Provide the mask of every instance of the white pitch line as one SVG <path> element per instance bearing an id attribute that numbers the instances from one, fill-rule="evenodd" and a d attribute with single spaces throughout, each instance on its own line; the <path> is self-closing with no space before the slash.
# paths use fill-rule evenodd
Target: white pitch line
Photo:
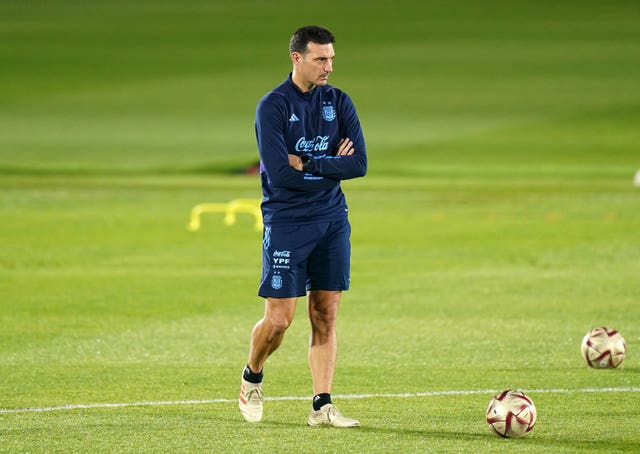
<path id="1" fill-rule="evenodd" d="M 238 399 L 218 398 L 219 399 L 197 400 L 153 401 L 145 401 L 125 403 L 108 403 L 72 404 L 59 406 L 6 409 L 0 408 L 0 414 L 23 413 L 32 413 L 62 411 L 85 409 L 114 408 L 153 406 L 186 405 L 197 405 L 223 403 L 236 403 Z M 333 395 L 333 397 L 340 399 L 395 398 L 407 398 L 485 394 L 489 395 L 495 394 L 498 390 L 452 390 L 450 391 L 434 391 L 407 393 L 353 394 Z M 549 393 L 556 394 L 587 393 L 640 392 L 640 387 L 610 387 L 608 388 L 589 388 L 567 389 L 563 388 L 553 389 L 533 389 L 524 391 L 531 394 Z M 299 401 L 308 400 L 309 396 L 282 396 L 278 397 L 265 397 L 265 401 Z"/>

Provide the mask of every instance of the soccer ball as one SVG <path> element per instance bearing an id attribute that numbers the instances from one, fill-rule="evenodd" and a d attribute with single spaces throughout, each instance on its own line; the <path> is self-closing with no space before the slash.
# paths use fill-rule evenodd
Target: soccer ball
<path id="1" fill-rule="evenodd" d="M 583 357 L 589 366 L 595 368 L 616 368 L 623 362 L 626 352 L 626 345 L 624 339 L 616 330 L 605 327 L 599 327 L 593 329 L 583 337 L 581 348 L 581 352 Z"/>
<path id="2" fill-rule="evenodd" d="M 504 438 L 519 438 L 524 436 L 531 432 L 536 424 L 537 416 L 537 410 L 532 400 L 521 391 L 508 389 L 497 394 L 490 400 L 486 413 L 486 420 L 493 432 L 498 435 Z"/>

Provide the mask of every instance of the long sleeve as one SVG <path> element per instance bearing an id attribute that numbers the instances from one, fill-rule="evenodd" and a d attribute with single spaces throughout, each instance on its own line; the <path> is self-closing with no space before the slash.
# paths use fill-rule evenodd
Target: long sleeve
<path id="1" fill-rule="evenodd" d="M 266 97 L 258 105 L 256 114 L 255 131 L 263 170 L 271 184 L 275 188 L 283 188 L 311 192 L 330 189 L 338 185 L 337 179 L 324 178 L 320 175 L 306 174 L 296 170 L 289 165 L 288 153 L 292 153 L 287 149 L 284 134 L 287 118 L 284 107 L 273 101 L 273 97 Z"/>
<path id="2" fill-rule="evenodd" d="M 290 75 L 284 82 L 269 92 L 259 101 L 256 112 L 255 131 L 261 162 L 260 174 L 263 197 L 261 206 L 265 225 L 281 223 L 308 223 L 340 221 L 348 218 L 348 207 L 341 186 L 341 180 L 364 175 L 367 163 L 364 142 L 357 115 L 350 99 L 340 90 L 330 86 L 318 86 L 312 90 L 303 93 L 292 81 Z M 337 158 L 334 154 L 341 137 L 348 137 L 354 141 L 354 155 Z M 290 156 L 310 156 L 313 169 L 297 170 L 290 165 Z"/>
<path id="3" fill-rule="evenodd" d="M 348 138 L 353 141 L 354 150 L 354 154 L 346 156 L 341 156 L 325 155 L 312 157 L 307 170 L 313 175 L 320 176 L 336 180 L 344 180 L 361 177 L 367 174 L 367 159 L 365 143 L 360 123 L 353 103 L 348 95 L 343 94 L 343 98 L 338 106 L 338 117 L 340 120 L 340 138 Z"/>

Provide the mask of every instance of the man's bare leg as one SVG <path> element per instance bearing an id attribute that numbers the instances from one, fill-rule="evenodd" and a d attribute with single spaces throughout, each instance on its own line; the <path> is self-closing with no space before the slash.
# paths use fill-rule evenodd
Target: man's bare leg
<path id="1" fill-rule="evenodd" d="M 311 335 L 309 351 L 309 361 L 313 382 L 314 393 L 313 408 L 307 419 L 308 426 L 356 427 L 360 425 L 359 421 L 343 416 L 331 402 L 331 390 L 336 367 L 337 347 L 337 339 L 336 322 L 341 295 L 341 291 L 310 291 L 308 295 L 308 307 L 311 326 Z"/>
<path id="2" fill-rule="evenodd" d="M 296 306 L 296 298 L 265 298 L 265 310 L 263 318 L 257 322 L 252 331 L 251 336 L 248 364 L 250 368 L 253 372 L 261 372 L 264 365 L 267 359 L 282 343 L 286 330 L 292 322 Z"/>
<path id="3" fill-rule="evenodd" d="M 257 322 L 252 331 L 248 363 L 243 372 L 239 401 L 239 406 L 241 413 L 246 421 L 254 423 L 262 420 L 263 410 L 262 375 L 263 366 L 267 359 L 281 344 L 287 329 L 291 325 L 296 305 L 296 298 L 287 298 L 283 299 L 267 298 L 265 302 L 265 310 L 263 318 Z"/>
<path id="4" fill-rule="evenodd" d="M 341 295 L 340 291 L 315 290 L 308 293 L 308 307 L 311 330 L 309 353 L 309 362 L 313 383 L 314 395 L 325 393 L 331 393 L 331 389 L 336 366 L 337 344 L 336 322 Z"/>

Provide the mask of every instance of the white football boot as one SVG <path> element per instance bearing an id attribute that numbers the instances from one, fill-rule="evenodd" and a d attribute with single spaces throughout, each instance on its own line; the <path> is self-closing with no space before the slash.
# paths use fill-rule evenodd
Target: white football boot
<path id="1" fill-rule="evenodd" d="M 262 421 L 263 411 L 263 400 L 262 383 L 252 383 L 242 379 L 239 401 L 239 407 L 242 415 L 247 422 L 254 423 Z"/>
<path id="2" fill-rule="evenodd" d="M 354 419 L 342 416 L 336 407 L 331 404 L 326 404 L 317 411 L 312 410 L 307 419 L 307 424 L 310 426 L 328 426 L 346 428 L 360 426 L 360 422 Z"/>

